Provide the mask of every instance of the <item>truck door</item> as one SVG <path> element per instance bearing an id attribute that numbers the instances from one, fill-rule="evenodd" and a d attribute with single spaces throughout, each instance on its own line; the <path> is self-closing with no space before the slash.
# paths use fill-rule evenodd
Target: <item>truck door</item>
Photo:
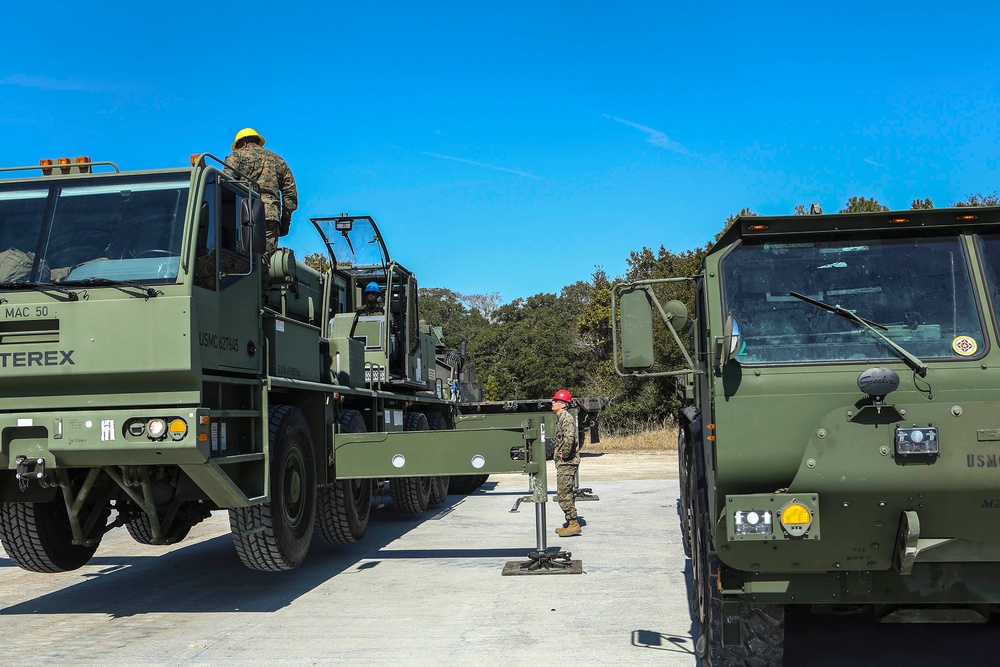
<path id="1" fill-rule="evenodd" d="M 198 334 L 204 367 L 259 372 L 261 363 L 260 312 L 262 300 L 260 270 L 251 271 L 248 231 L 241 226 L 239 216 L 240 206 L 247 194 L 233 185 L 217 182 L 213 173 L 205 188 L 200 212 L 195 281 L 197 300 Z M 258 258 L 260 249 L 253 248 Z"/>

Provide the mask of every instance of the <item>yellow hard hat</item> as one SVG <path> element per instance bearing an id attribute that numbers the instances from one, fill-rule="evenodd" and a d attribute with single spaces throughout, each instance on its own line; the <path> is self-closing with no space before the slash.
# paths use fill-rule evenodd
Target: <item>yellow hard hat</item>
<path id="1" fill-rule="evenodd" d="M 262 147 L 265 142 L 264 136 L 262 136 L 252 128 L 246 127 L 248 128 L 241 129 L 236 135 L 232 147 L 233 151 L 237 148 L 237 144 L 243 139 L 250 137 L 255 137 L 259 139 L 259 143 Z"/>

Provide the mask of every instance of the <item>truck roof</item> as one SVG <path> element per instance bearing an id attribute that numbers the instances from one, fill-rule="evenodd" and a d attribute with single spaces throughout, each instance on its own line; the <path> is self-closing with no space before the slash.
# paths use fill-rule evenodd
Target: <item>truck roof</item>
<path id="1" fill-rule="evenodd" d="M 954 207 L 950 208 L 903 210 L 872 213 L 849 213 L 806 215 L 764 216 L 739 216 L 725 232 L 712 249 L 728 246 L 740 238 L 769 237 L 779 237 L 786 238 L 798 235 L 822 234 L 831 232 L 848 233 L 859 231 L 890 231 L 902 233 L 920 228 L 949 227 L 975 227 L 985 224 L 1000 224 L 1000 207 Z"/>

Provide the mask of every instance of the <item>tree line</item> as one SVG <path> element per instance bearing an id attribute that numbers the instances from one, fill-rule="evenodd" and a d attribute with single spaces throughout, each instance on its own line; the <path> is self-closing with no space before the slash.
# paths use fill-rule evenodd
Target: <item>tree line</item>
<path id="1" fill-rule="evenodd" d="M 549 398 L 557 388 L 566 388 L 575 396 L 603 396 L 611 400 L 602 417 L 602 431 L 614 433 L 632 433 L 668 423 L 679 405 L 673 378 L 639 379 L 618 377 L 613 368 L 612 349 L 611 290 L 617 282 L 695 275 L 709 248 L 738 217 L 758 215 L 746 208 L 728 218 L 715 238 L 700 247 L 675 253 L 662 245 L 655 250 L 646 246 L 629 254 L 625 275 L 612 279 L 598 266 L 589 280 L 569 284 L 557 294 L 541 293 L 502 304 L 500 293 L 466 295 L 444 288 L 420 288 L 420 317 L 432 326 L 441 326 L 447 346 L 458 349 L 463 342 L 474 359 L 486 401 Z M 678 299 L 694 312 L 694 294 L 691 282 L 681 282 L 664 285 L 658 293 L 662 300 Z M 665 341 L 667 334 L 661 330 L 656 345 L 664 366 L 678 368 L 686 365 L 680 351 Z M 839 213 L 881 212 L 890 210 L 873 198 L 851 197 Z M 952 206 L 1000 206 L 1000 193 L 974 194 Z M 911 202 L 911 209 L 935 208 L 930 198 Z M 316 264 L 324 258 L 307 256 L 306 263 Z M 796 214 L 807 214 L 811 211 L 804 206 L 796 207 Z"/>

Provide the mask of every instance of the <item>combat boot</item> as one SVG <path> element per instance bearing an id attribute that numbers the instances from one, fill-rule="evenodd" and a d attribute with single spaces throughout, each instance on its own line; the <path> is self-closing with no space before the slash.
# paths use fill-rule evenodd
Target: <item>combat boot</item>
<path id="1" fill-rule="evenodd" d="M 582 535 L 582 529 L 576 518 L 568 521 L 567 526 L 554 529 L 556 534 L 562 537 L 575 536 Z"/>

